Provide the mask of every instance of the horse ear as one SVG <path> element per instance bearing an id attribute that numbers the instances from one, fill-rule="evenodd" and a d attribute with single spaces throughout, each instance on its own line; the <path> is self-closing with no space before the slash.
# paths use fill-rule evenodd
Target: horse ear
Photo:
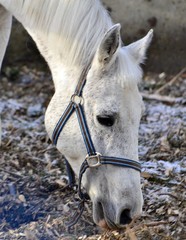
<path id="1" fill-rule="evenodd" d="M 153 35 L 153 30 L 151 29 L 147 34 L 146 36 L 139 40 L 127 46 L 126 47 L 134 58 L 135 58 L 138 64 L 139 64 L 143 63 L 146 57 L 146 52 L 151 42 Z"/>
<path id="2" fill-rule="evenodd" d="M 115 24 L 112 28 L 107 31 L 98 49 L 97 55 L 99 63 L 103 64 L 104 65 L 110 62 L 114 55 L 117 51 L 120 45 L 121 41 L 120 33 L 121 25 L 119 24 Z"/>

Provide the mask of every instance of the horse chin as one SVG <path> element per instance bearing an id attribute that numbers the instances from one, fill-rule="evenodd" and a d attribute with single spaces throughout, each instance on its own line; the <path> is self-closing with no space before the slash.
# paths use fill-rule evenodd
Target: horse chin
<path id="1" fill-rule="evenodd" d="M 105 230 L 109 230 L 110 228 L 105 220 L 106 219 L 103 219 L 99 221 L 98 226 L 103 229 Z"/>
<path id="2" fill-rule="evenodd" d="M 105 230 L 118 230 L 122 228 L 121 226 L 118 226 L 112 222 L 108 219 L 104 220 L 106 219 L 103 219 L 99 221 L 98 224 L 99 227 Z"/>
<path id="3" fill-rule="evenodd" d="M 97 203 L 93 205 L 94 219 L 95 223 L 101 228 L 105 230 L 116 230 L 121 229 L 121 226 L 114 223 L 110 218 L 107 211 L 105 211 L 104 207 L 103 209 L 103 205 L 99 202 L 97 202 Z"/>

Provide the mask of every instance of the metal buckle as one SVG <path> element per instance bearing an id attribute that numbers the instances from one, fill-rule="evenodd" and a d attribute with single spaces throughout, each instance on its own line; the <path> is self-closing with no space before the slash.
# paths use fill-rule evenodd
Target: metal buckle
<path id="1" fill-rule="evenodd" d="M 100 166 L 101 164 L 101 159 L 100 158 L 101 154 L 96 152 L 96 154 L 94 155 L 90 155 L 92 156 L 87 155 L 86 158 L 88 165 L 90 168 L 94 168 Z"/>
<path id="2" fill-rule="evenodd" d="M 79 96 L 75 94 L 74 93 L 71 97 L 71 101 L 75 104 L 78 105 L 78 104 L 83 105 L 84 104 L 84 100 L 82 96 Z"/>

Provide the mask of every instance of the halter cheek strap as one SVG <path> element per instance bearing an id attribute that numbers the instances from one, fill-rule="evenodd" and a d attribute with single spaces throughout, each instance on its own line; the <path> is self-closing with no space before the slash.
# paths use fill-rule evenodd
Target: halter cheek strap
<path id="1" fill-rule="evenodd" d="M 84 99 L 83 101 L 82 94 L 83 88 L 86 82 L 86 78 L 89 68 L 87 68 L 81 75 L 77 86 L 75 92 L 72 96 L 69 104 L 57 123 L 53 132 L 52 139 L 53 142 L 56 146 L 59 137 L 65 125 L 74 112 L 76 112 L 77 117 L 79 124 L 81 132 L 87 151 L 87 155 L 80 168 L 78 184 L 78 193 L 80 200 L 79 207 L 79 212 L 76 212 L 74 216 L 72 217 L 72 221 L 68 222 L 67 226 L 70 227 L 76 224 L 78 220 L 82 214 L 84 209 L 84 203 L 86 200 L 85 194 L 82 191 L 81 184 L 83 175 L 88 168 L 96 168 L 102 165 L 109 164 L 116 166 L 128 168 L 141 172 L 141 164 L 137 161 L 125 158 L 112 157 L 108 156 L 103 156 L 99 153 L 96 152 L 90 133 L 87 123 L 84 111 L 83 105 Z M 75 184 L 75 175 L 68 161 L 65 159 L 66 166 L 69 179 L 69 185 L 72 186 Z"/>

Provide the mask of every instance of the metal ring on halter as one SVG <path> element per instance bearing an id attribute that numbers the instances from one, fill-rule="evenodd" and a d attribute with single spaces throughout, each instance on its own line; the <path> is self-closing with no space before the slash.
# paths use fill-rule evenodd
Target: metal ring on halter
<path id="1" fill-rule="evenodd" d="M 99 153 L 97 151 L 95 155 L 87 155 L 85 159 L 86 159 L 87 163 L 90 168 L 94 168 L 99 166 L 102 165 L 101 162 L 101 158 L 99 157 L 103 156 Z"/>
<path id="2" fill-rule="evenodd" d="M 81 96 L 76 95 L 78 94 L 73 94 L 71 97 L 71 102 L 72 102 L 77 105 L 79 104 L 82 105 L 84 104 L 84 98 Z"/>

